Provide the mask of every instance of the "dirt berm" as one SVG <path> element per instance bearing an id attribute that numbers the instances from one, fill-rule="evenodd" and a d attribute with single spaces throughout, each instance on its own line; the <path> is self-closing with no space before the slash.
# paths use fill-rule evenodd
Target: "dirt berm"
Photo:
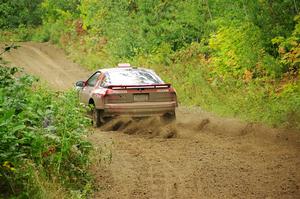
<path id="1" fill-rule="evenodd" d="M 93 156 L 93 163 L 91 170 L 94 175 L 96 191 L 92 198 L 158 198 L 180 198 L 184 199 L 197 198 L 262 198 L 266 199 L 277 198 L 300 198 L 300 132 L 281 129 L 273 129 L 260 124 L 240 122 L 235 119 L 220 118 L 204 112 L 197 108 L 188 108 L 180 107 L 177 112 L 177 122 L 172 124 L 163 124 L 158 118 L 149 118 L 145 120 L 119 119 L 112 120 L 100 129 L 93 129 L 89 139 L 96 149 Z M 56 90 L 64 90 L 70 88 L 75 81 L 85 78 L 89 72 L 68 60 L 63 51 L 49 44 L 27 43 L 20 43 L 21 47 L 5 55 L 5 59 L 15 65 L 24 67 L 27 72 L 38 76 Z"/>

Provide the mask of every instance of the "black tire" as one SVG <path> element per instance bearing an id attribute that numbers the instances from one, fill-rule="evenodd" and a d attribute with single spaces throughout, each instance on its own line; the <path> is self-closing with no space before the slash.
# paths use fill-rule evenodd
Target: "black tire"
<path id="1" fill-rule="evenodd" d="M 99 127 L 103 124 L 102 121 L 101 116 L 102 118 L 102 111 L 98 109 L 94 108 L 93 110 L 92 117 L 93 126 L 95 127 Z"/>
<path id="2" fill-rule="evenodd" d="M 167 122 L 168 123 L 172 122 L 176 120 L 176 114 L 174 110 L 173 112 L 171 112 L 164 114 L 161 118 L 163 122 Z"/>

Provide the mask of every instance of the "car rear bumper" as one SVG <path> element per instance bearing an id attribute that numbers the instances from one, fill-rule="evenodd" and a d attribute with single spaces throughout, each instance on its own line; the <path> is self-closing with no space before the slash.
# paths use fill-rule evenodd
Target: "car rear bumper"
<path id="1" fill-rule="evenodd" d="M 141 102 L 129 103 L 109 104 L 105 104 L 104 109 L 104 116 L 133 116 L 140 117 L 158 115 L 163 115 L 167 113 L 174 112 L 177 105 L 176 101 L 172 101 L 170 102 Z"/>

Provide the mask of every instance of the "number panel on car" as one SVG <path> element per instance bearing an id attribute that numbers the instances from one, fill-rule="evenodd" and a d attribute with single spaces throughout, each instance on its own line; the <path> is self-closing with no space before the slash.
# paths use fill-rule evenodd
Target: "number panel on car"
<path id="1" fill-rule="evenodd" d="M 133 98 L 134 100 L 134 102 L 145 102 L 149 100 L 149 94 L 134 94 Z"/>

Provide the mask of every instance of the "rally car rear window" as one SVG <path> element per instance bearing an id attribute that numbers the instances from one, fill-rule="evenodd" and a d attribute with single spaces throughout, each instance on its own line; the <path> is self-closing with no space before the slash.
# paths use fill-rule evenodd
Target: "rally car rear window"
<path id="1" fill-rule="evenodd" d="M 155 73 L 149 70 L 141 69 L 123 69 L 119 70 L 112 70 L 105 73 L 105 80 L 104 85 L 142 85 L 155 84 L 159 84 L 164 83 Z"/>

